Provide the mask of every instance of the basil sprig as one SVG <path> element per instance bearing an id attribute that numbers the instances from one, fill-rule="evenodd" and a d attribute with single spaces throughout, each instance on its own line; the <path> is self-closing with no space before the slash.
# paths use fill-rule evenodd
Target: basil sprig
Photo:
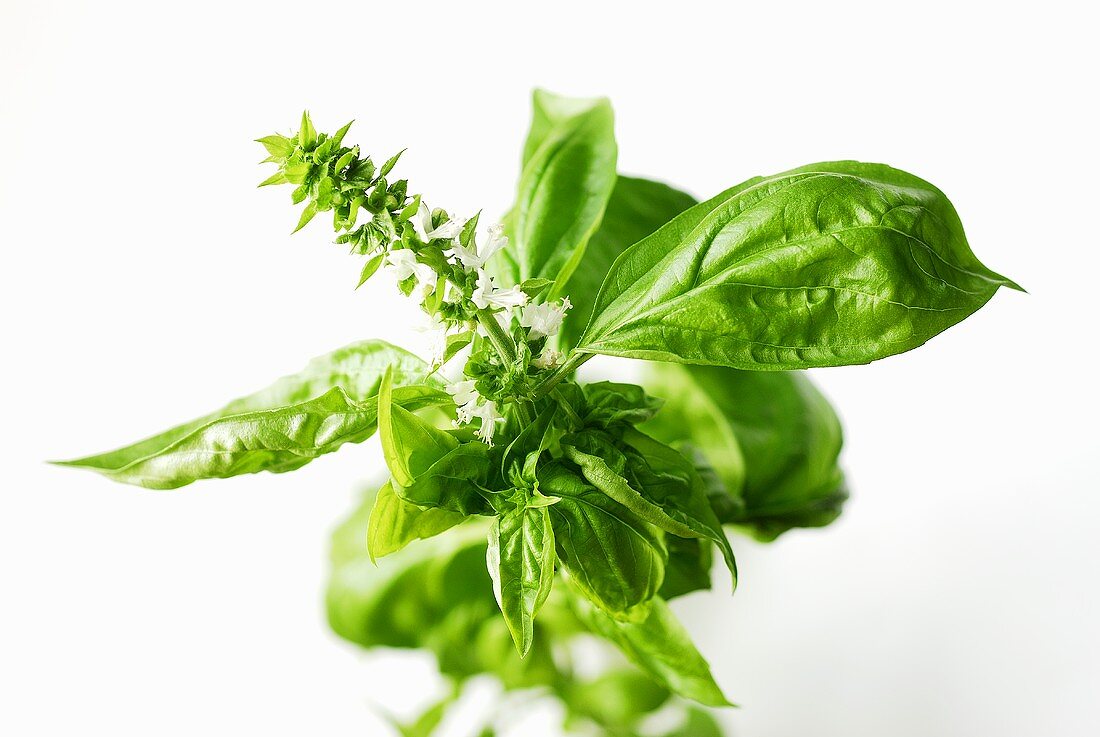
<path id="1" fill-rule="evenodd" d="M 259 138 L 276 170 L 262 185 L 290 184 L 300 229 L 329 212 L 337 241 L 364 259 L 358 285 L 387 271 L 403 294 L 418 301 L 436 335 L 427 361 L 382 341 L 363 341 L 314 360 L 306 369 L 208 415 L 115 451 L 63 463 L 99 472 L 114 480 L 161 490 L 245 473 L 289 471 L 377 432 L 390 476 L 334 534 L 327 602 L 330 622 L 337 634 L 363 647 L 427 648 L 456 687 L 411 723 L 394 723 L 405 735 L 428 735 L 439 725 L 467 679 L 490 672 L 508 689 L 540 688 L 563 703 L 567 726 L 628 736 L 648 714 L 672 703 L 683 723 L 664 736 L 721 734 L 713 716 L 689 704 L 729 705 L 708 665 L 666 602 L 710 586 L 715 554 L 738 582 L 731 527 L 768 541 L 794 528 L 828 525 L 839 514 L 848 492 L 838 461 L 843 437 L 835 411 L 799 369 L 865 363 L 913 349 L 979 310 L 1000 287 L 1020 287 L 984 266 L 972 252 L 955 209 L 942 191 L 916 176 L 880 164 L 825 162 L 745 181 L 702 202 L 660 182 L 618 175 L 613 113 L 607 99 L 576 100 L 538 91 L 514 205 L 500 224 L 432 207 L 403 180 L 392 179 L 400 153 L 379 166 L 357 146 L 344 144 L 350 123 L 329 136 L 304 113 L 296 133 Z M 634 665 L 591 676 L 574 673 L 566 653 L 580 635 L 605 640 Z M 640 383 L 579 383 L 575 371 L 596 354 L 644 360 Z"/>

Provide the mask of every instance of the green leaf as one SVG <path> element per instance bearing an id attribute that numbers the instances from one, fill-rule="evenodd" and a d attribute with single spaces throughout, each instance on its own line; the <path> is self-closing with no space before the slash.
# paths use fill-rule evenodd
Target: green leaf
<path id="1" fill-rule="evenodd" d="M 614 260 L 628 247 L 641 240 L 696 203 L 692 196 L 659 182 L 619 175 L 617 179 L 599 228 L 590 239 L 580 262 L 563 291 L 570 299 L 573 305 L 562 325 L 558 342 L 564 349 L 573 348 L 589 320 L 599 289 Z"/>
<path id="2" fill-rule="evenodd" d="M 674 535 L 665 537 L 670 559 L 666 564 L 664 581 L 658 595 L 668 600 L 699 590 L 707 590 L 711 588 L 712 545 L 710 541 L 697 538 L 683 538 Z"/>
<path id="3" fill-rule="evenodd" d="M 616 148 L 611 107 L 607 100 L 571 101 L 539 91 L 534 96 L 535 120 L 525 151 L 529 149 L 520 179 L 516 204 L 507 222 L 513 246 L 503 253 L 512 261 L 512 281 L 518 283 L 533 278 L 544 278 L 554 281 L 547 299 L 554 299 L 561 291 L 583 254 L 587 242 L 598 226 L 615 181 Z"/>
<path id="4" fill-rule="evenodd" d="M 532 120 L 522 153 L 521 167 L 525 168 L 538 152 L 545 142 L 555 134 L 569 120 L 589 112 L 594 106 L 603 102 L 602 98 L 574 98 L 558 95 L 542 89 L 534 89 L 532 96 Z"/>
<path id="5" fill-rule="evenodd" d="M 114 480 L 155 489 L 174 489 L 200 479 L 219 478 L 262 471 L 282 472 L 293 470 L 347 442 L 360 442 L 375 432 L 377 416 L 376 396 L 383 373 L 390 367 L 396 380 L 408 385 L 394 391 L 394 404 L 414 410 L 451 401 L 438 380 L 427 377 L 428 366 L 416 356 L 382 341 L 362 341 L 311 361 L 302 372 L 283 378 L 264 390 L 237 400 L 212 413 L 132 445 L 102 454 L 59 463 L 99 472 Z"/>
<path id="6" fill-rule="evenodd" d="M 984 267 L 971 252 L 954 208 L 938 189 L 918 178 L 882 165 L 833 162 L 812 165 L 763 180 L 751 180 L 691 209 L 624 252 L 613 265 L 602 286 L 590 322 L 577 346 L 583 352 L 750 369 L 788 369 L 864 363 L 914 348 L 981 308 L 1000 286 L 1019 287 Z"/>
<path id="7" fill-rule="evenodd" d="M 298 137 L 298 143 L 304 149 L 311 150 L 317 142 L 317 132 L 312 122 L 308 111 L 303 111 L 301 121 Z"/>
<path id="8" fill-rule="evenodd" d="M 287 182 L 300 185 L 304 184 L 312 170 L 313 166 L 311 163 L 303 161 L 294 161 L 286 165 L 283 171 Z M 296 199 L 295 204 L 302 200 Z"/>
<path id="9" fill-rule="evenodd" d="M 683 723 L 671 731 L 664 734 L 663 737 L 723 737 L 723 731 L 717 720 L 712 714 L 697 707 L 687 709 Z"/>
<path id="10" fill-rule="evenodd" d="M 454 688 L 441 699 L 428 707 L 412 722 L 404 723 L 391 717 L 389 721 L 400 733 L 402 737 L 431 737 L 443 721 L 448 709 L 458 699 L 459 693 L 458 688 Z"/>
<path id="11" fill-rule="evenodd" d="M 663 400 L 648 395 L 642 387 L 632 384 L 604 381 L 585 385 L 584 392 L 586 403 L 585 422 L 590 425 L 596 425 L 605 429 L 619 425 L 633 425 L 649 420 L 663 405 Z"/>
<path id="12" fill-rule="evenodd" d="M 532 646 L 534 635 L 534 619 L 550 592 L 553 580 L 555 563 L 554 536 L 547 506 L 528 506 L 514 509 L 495 519 L 488 535 L 487 567 L 493 580 L 496 599 L 520 656 L 526 656 Z"/>
<path id="13" fill-rule="evenodd" d="M 383 376 L 378 392 L 378 416 L 379 432 L 384 458 L 396 484 L 402 487 L 408 487 L 435 463 L 461 444 L 450 434 L 421 419 L 393 402 L 393 376 L 387 371 Z"/>
<path id="14" fill-rule="evenodd" d="M 647 367 L 647 386 L 669 398 L 664 408 L 645 428 L 669 443 L 687 441 L 701 450 L 732 494 L 744 501 L 721 521 L 745 525 L 760 539 L 772 539 L 792 527 L 824 526 L 836 518 L 847 495 L 843 474 L 837 461 L 844 440 L 839 420 L 828 402 L 802 372 L 752 372 L 718 367 L 654 364 Z"/>
<path id="15" fill-rule="evenodd" d="M 367 548 L 372 560 L 397 552 L 413 541 L 430 538 L 453 527 L 466 519 L 466 515 L 439 508 L 423 508 L 407 502 L 395 494 L 391 482 L 387 482 L 379 491 L 371 512 L 367 534 Z"/>
<path id="16" fill-rule="evenodd" d="M 341 146 L 343 139 L 354 123 L 354 120 L 347 123 L 339 129 L 333 135 L 329 140 L 331 141 L 334 149 L 335 149 Z M 337 169 L 341 169 L 344 167 L 337 167 Z"/>
<path id="17" fill-rule="evenodd" d="M 638 619 L 645 616 L 648 604 L 661 586 L 667 553 L 659 531 L 558 463 L 552 461 L 539 470 L 539 489 L 543 494 L 561 498 L 548 508 L 556 542 L 558 558 L 573 584 L 593 603 L 611 616 L 624 619 Z"/>
<path id="18" fill-rule="evenodd" d="M 285 175 L 282 171 L 279 171 L 267 178 L 257 186 L 260 187 L 286 183 L 288 181 Z"/>
<path id="19" fill-rule="evenodd" d="M 552 595 L 540 612 L 533 646 L 526 658 L 520 658 L 495 601 L 492 582 L 486 568 L 486 523 L 474 519 L 444 534 L 422 541 L 372 563 L 363 542 L 368 530 L 368 518 L 375 503 L 373 493 L 367 494 L 354 513 L 336 529 L 332 536 L 331 573 L 326 593 L 326 606 L 331 627 L 342 638 L 363 647 L 425 648 L 436 655 L 442 673 L 458 680 L 486 673 L 494 674 L 508 689 L 557 684 L 563 676 L 555 664 L 551 645 L 582 631 L 569 604 Z"/>
<path id="20" fill-rule="evenodd" d="M 292 233 L 296 233 L 304 227 L 314 218 L 318 211 L 318 206 L 316 202 L 309 202 L 302 211 L 299 221 Z"/>
<path id="21" fill-rule="evenodd" d="M 488 503 L 480 493 L 488 470 L 488 445 L 475 441 L 462 443 L 451 434 L 436 427 L 391 401 L 391 383 L 388 374 L 382 380 L 378 396 L 379 433 L 385 461 L 393 477 L 393 492 L 405 501 L 417 506 L 439 508 L 464 515 L 480 514 L 489 511 Z"/>
<path id="22" fill-rule="evenodd" d="M 475 524 L 461 525 L 446 535 L 435 537 L 373 562 L 365 544 L 376 495 L 369 493 L 355 510 L 333 533 L 330 555 L 331 571 L 326 593 L 326 606 L 331 627 L 341 637 L 364 647 L 380 646 L 406 648 L 427 646 L 449 610 L 470 607 L 481 612 L 484 618 L 496 619 L 490 579 L 485 569 L 485 527 Z"/>
<path id="23" fill-rule="evenodd" d="M 633 622 L 618 621 L 579 598 L 574 597 L 574 605 L 580 618 L 592 631 L 616 644 L 626 657 L 647 673 L 679 696 L 710 706 L 731 706 L 712 676 L 709 665 L 696 648 L 686 631 L 662 599 L 655 596 L 644 620 Z"/>
<path id="24" fill-rule="evenodd" d="M 379 178 L 385 177 L 392 170 L 399 160 L 400 158 L 407 149 L 403 149 L 391 157 L 384 163 L 378 173 Z"/>
<path id="25" fill-rule="evenodd" d="M 608 459 L 621 452 L 611 444 L 610 439 L 593 430 L 564 437 L 561 444 L 564 456 L 577 465 L 586 479 L 600 490 L 643 520 L 679 537 L 707 538 L 717 544 L 722 552 L 736 587 L 737 574 L 735 561 L 729 542 L 706 497 L 705 489 L 692 464 L 677 451 L 632 428 L 627 428 L 622 435 L 625 445 L 634 450 L 622 469 L 610 467 Z M 623 472 L 630 476 L 631 480 L 624 478 Z"/>
<path id="26" fill-rule="evenodd" d="M 619 730 L 636 725 L 643 718 L 666 704 L 670 696 L 669 690 L 649 676 L 634 670 L 619 669 L 605 673 L 594 679 L 569 683 L 562 696 L 570 712 L 587 718 L 608 729 Z"/>
<path id="27" fill-rule="evenodd" d="M 357 289 L 367 282 L 377 271 L 381 265 L 385 254 L 379 253 L 366 262 L 361 272 L 359 280 L 356 286 Z"/>
<path id="28" fill-rule="evenodd" d="M 472 342 L 475 335 L 474 331 L 468 331 L 460 333 L 447 335 L 445 342 L 445 349 L 441 361 L 441 365 L 448 363 L 451 359 Z"/>
<path id="29" fill-rule="evenodd" d="M 525 280 L 517 286 L 532 300 L 543 292 L 554 283 L 552 280 L 543 278 L 534 278 Z"/>
<path id="30" fill-rule="evenodd" d="M 406 501 L 419 506 L 443 509 L 464 515 L 487 514 L 491 513 L 490 505 L 482 491 L 485 485 L 490 463 L 488 445 L 477 441 L 470 441 L 453 448 L 421 472 L 407 485 L 394 487 L 395 493 Z M 429 456 L 423 455 L 413 462 L 418 465 Z"/>
<path id="31" fill-rule="evenodd" d="M 501 474 L 506 479 L 511 479 L 513 471 L 529 482 L 536 481 L 535 471 L 537 463 L 542 454 L 547 450 L 555 436 L 553 422 L 560 407 L 555 404 L 540 412 L 534 420 L 522 428 L 505 450 L 501 462 Z"/>
<path id="32" fill-rule="evenodd" d="M 255 140 L 262 144 L 270 155 L 282 159 L 288 157 L 294 152 L 294 145 L 292 139 L 286 137 L 278 134 L 273 134 Z"/>

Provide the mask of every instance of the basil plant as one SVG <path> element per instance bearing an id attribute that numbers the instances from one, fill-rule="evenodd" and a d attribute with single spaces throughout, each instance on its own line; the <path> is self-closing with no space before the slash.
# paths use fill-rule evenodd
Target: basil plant
<path id="1" fill-rule="evenodd" d="M 567 729 L 618 735 L 645 734 L 647 714 L 678 709 L 682 723 L 664 736 L 721 734 L 707 707 L 730 705 L 666 601 L 711 586 L 715 552 L 732 591 L 738 576 L 729 528 L 769 541 L 792 528 L 828 525 L 848 495 L 837 460 L 843 438 L 837 416 L 801 369 L 866 363 L 915 348 L 980 309 L 1000 287 L 1020 288 L 978 262 L 950 200 L 931 183 L 886 165 L 841 161 L 818 163 L 740 183 L 703 201 L 659 182 L 620 175 L 609 101 L 568 99 L 539 91 L 525 145 L 516 203 L 497 225 L 434 207 L 394 174 L 400 153 L 380 165 L 345 139 L 351 123 L 331 134 L 319 133 L 306 113 L 296 134 L 259 138 L 276 170 L 262 185 L 290 184 L 301 228 L 320 215 L 330 216 L 337 242 L 364 258 L 360 286 L 384 267 L 404 294 L 421 305 L 437 337 L 429 357 L 369 338 L 313 360 L 304 370 L 202 417 L 118 450 L 64 463 L 151 489 L 173 489 L 200 480 L 264 471 L 289 472 L 345 445 L 379 434 L 389 477 L 335 533 L 327 608 L 335 632 L 359 645 L 430 649 L 455 683 L 489 671 L 510 689 L 540 689 L 563 703 Z M 642 385 L 610 381 L 579 384 L 576 370 L 597 354 L 645 361 Z M 596 677 L 576 672 L 570 654 L 577 638 L 595 635 L 625 655 Z M 429 735 L 457 689 L 401 731 Z"/>

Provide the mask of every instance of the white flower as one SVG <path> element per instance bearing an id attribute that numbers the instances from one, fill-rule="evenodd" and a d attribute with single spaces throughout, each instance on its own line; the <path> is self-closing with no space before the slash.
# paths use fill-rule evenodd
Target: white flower
<path id="1" fill-rule="evenodd" d="M 413 222 L 414 227 L 421 240 L 425 243 L 435 239 L 444 239 L 449 240 L 459 235 L 465 224 L 464 220 L 452 218 L 442 224 L 437 228 L 433 228 L 431 210 L 422 199 Z"/>
<path id="2" fill-rule="evenodd" d="M 516 286 L 504 289 L 494 287 L 492 278 L 482 269 L 478 269 L 477 287 L 471 297 L 474 304 L 480 309 L 484 309 L 490 306 L 508 308 L 519 307 L 525 305 L 528 299 L 527 295 Z"/>
<path id="3" fill-rule="evenodd" d="M 446 387 L 447 392 L 453 397 L 455 404 L 462 408 L 478 402 L 480 396 L 476 389 L 476 381 L 472 380 L 463 380 L 451 384 Z M 463 421 L 468 423 L 468 419 Z"/>
<path id="4" fill-rule="evenodd" d="M 447 392 L 451 394 L 457 406 L 456 412 L 457 418 L 456 424 L 469 424 L 475 419 L 481 419 L 481 427 L 475 432 L 483 441 L 490 445 L 497 425 L 504 422 L 505 418 L 498 411 L 496 402 L 491 400 L 481 401 L 481 397 L 476 389 L 476 382 L 472 380 L 463 380 L 447 385 Z"/>
<path id="5" fill-rule="evenodd" d="M 429 333 L 431 338 L 429 364 L 434 367 L 440 365 L 446 352 L 447 342 L 447 336 L 450 326 L 436 313 L 428 316 L 428 324 L 415 328 L 420 333 Z"/>
<path id="6" fill-rule="evenodd" d="M 417 292 L 421 301 L 434 291 L 437 279 L 435 271 L 428 265 L 417 260 L 414 252 L 409 249 L 398 249 L 388 252 L 386 259 L 388 268 L 398 281 L 403 281 L 413 276 L 417 279 Z"/>
<path id="7" fill-rule="evenodd" d="M 505 422 L 505 418 L 498 412 L 496 402 L 489 400 L 476 407 L 473 411 L 469 413 L 470 418 L 476 417 L 481 419 L 481 426 L 475 433 L 488 445 L 492 445 L 492 439 L 498 424 Z"/>
<path id="8" fill-rule="evenodd" d="M 534 339 L 553 336 L 559 331 L 565 312 L 570 309 L 572 305 L 567 298 L 563 298 L 561 306 L 557 306 L 547 303 L 530 305 L 524 308 L 520 321 L 521 326 L 530 329 L 530 337 Z"/>
<path id="9" fill-rule="evenodd" d="M 456 239 L 452 244 L 447 254 L 458 260 L 466 271 L 471 271 L 482 268 L 490 258 L 507 245 L 508 239 L 503 233 L 503 224 L 496 224 L 488 228 L 488 240 L 484 247 L 478 249 L 465 247 Z"/>
<path id="10" fill-rule="evenodd" d="M 540 355 L 531 362 L 534 367 L 541 369 L 546 369 L 556 367 L 560 362 L 563 356 L 561 352 L 551 348 L 545 348 Z"/>
<path id="11" fill-rule="evenodd" d="M 452 304 L 460 302 L 463 296 L 462 290 L 458 288 L 451 282 L 448 279 L 445 283 L 444 302 Z"/>

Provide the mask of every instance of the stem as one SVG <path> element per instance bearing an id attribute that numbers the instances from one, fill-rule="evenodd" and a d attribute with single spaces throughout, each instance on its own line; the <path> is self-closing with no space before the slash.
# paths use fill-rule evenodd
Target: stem
<path id="1" fill-rule="evenodd" d="M 513 364 L 517 359 L 517 353 L 515 345 L 511 338 L 496 319 L 493 312 L 487 308 L 477 310 L 479 324 L 484 329 L 489 340 L 493 345 L 502 360 Z"/>
<path id="2" fill-rule="evenodd" d="M 517 360 L 517 349 L 512 339 L 496 319 L 493 312 L 489 308 L 478 309 L 477 315 L 479 323 L 484 330 L 490 342 L 494 347 L 502 361 L 514 364 Z M 518 421 L 524 426 L 528 425 L 532 420 L 529 409 L 523 400 L 516 399 L 512 402 Z"/>
<path id="3" fill-rule="evenodd" d="M 595 355 L 588 353 L 579 353 L 574 351 L 570 353 L 565 362 L 549 376 L 538 385 L 535 390 L 537 396 L 543 396 L 561 382 L 567 378 L 577 370 L 584 363 Z"/>

